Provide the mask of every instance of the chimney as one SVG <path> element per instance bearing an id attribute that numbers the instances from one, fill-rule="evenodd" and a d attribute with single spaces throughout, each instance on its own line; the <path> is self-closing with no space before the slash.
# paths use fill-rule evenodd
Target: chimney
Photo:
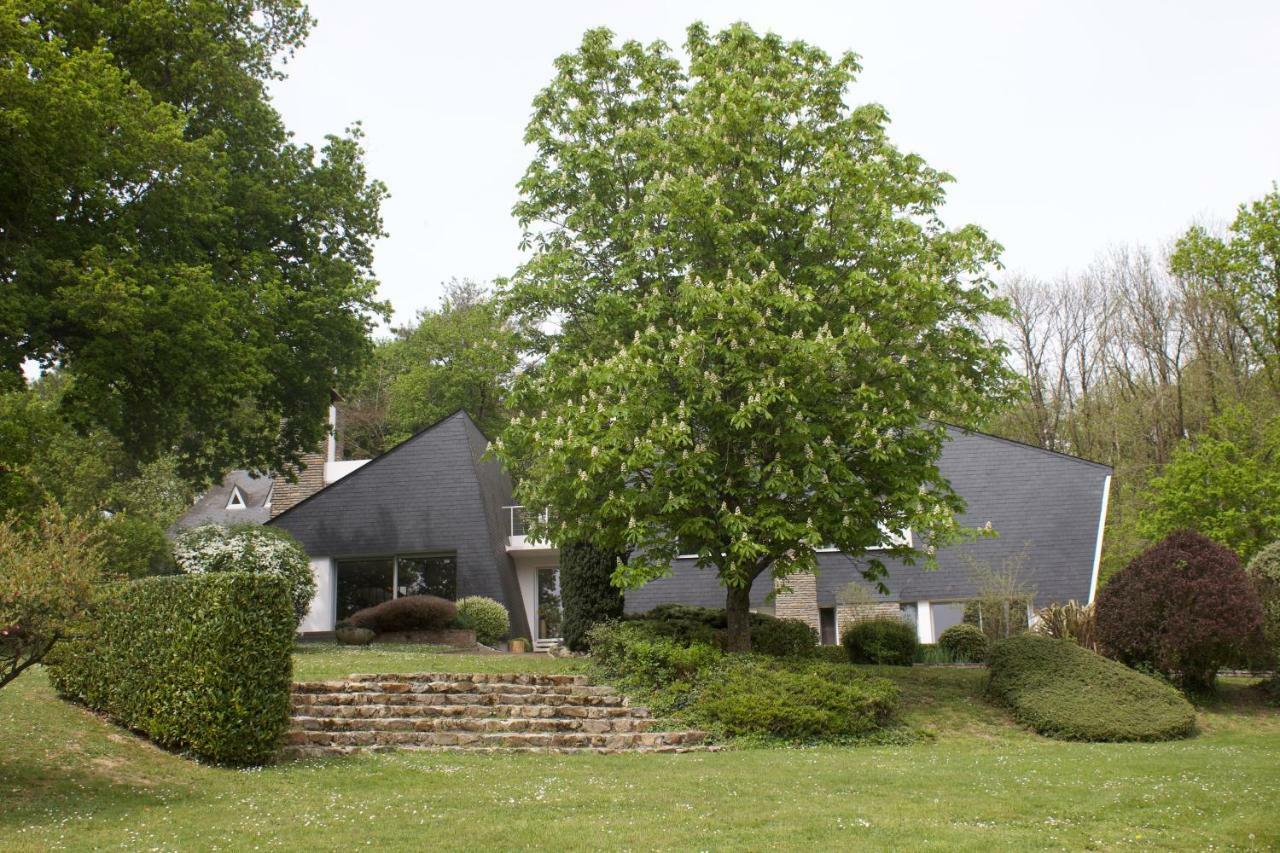
<path id="1" fill-rule="evenodd" d="M 326 485 L 326 466 L 331 465 L 336 460 L 337 448 L 336 429 L 337 419 L 337 406 L 331 403 L 329 410 L 329 433 L 325 440 L 325 453 L 314 452 L 303 455 L 301 466 L 292 470 L 296 477 L 296 482 L 290 482 L 284 477 L 276 478 L 271 494 L 271 518 L 277 516 L 321 489 Z"/>

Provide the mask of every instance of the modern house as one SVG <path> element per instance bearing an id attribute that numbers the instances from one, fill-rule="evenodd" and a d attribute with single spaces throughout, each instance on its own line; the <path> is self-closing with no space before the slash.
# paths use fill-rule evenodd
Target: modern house
<path id="1" fill-rule="evenodd" d="M 552 644 L 559 635 L 558 551 L 524 535 L 524 509 L 514 505 L 511 480 L 497 462 L 485 455 L 489 442 L 466 413 L 460 410 L 365 464 L 335 461 L 333 451 L 308 474 L 316 491 L 284 509 L 277 482 L 269 523 L 293 534 L 310 555 L 318 592 L 301 631 L 327 632 L 352 612 L 395 596 L 425 592 L 453 598 L 478 594 L 502 601 L 511 613 L 512 636 L 530 636 L 538 647 Z M 965 603 L 981 594 L 985 571 L 1012 573 L 1038 606 L 1055 601 L 1092 601 L 1096 588 L 1111 470 L 1104 465 L 992 436 L 952 428 L 940 460 L 941 471 L 969 504 L 961 523 L 969 527 L 989 526 L 999 534 L 938 551 L 936 572 L 889 561 L 888 595 L 867 591 L 850 598 L 848 587 L 861 581 L 858 566 L 868 554 L 821 553 L 819 574 L 794 576 L 777 590 L 769 578 L 760 578 L 752 589 L 753 608 L 810 622 L 826 643 L 835 642 L 844 623 L 871 614 L 897 614 L 916 623 L 921 641 L 934 642 L 943 629 L 962 620 Z M 697 569 L 692 559 L 676 559 L 670 575 L 627 594 L 627 610 L 642 611 L 667 602 L 723 607 L 725 595 L 713 572 Z"/>

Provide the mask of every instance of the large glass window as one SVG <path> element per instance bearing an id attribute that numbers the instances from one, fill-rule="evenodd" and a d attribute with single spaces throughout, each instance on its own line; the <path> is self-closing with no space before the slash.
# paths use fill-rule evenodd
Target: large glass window
<path id="1" fill-rule="evenodd" d="M 337 618 L 341 620 L 362 609 L 376 605 L 393 597 L 394 571 L 394 558 L 381 558 L 337 561 Z"/>
<path id="2" fill-rule="evenodd" d="M 559 585 L 558 568 L 541 568 L 537 574 L 538 598 L 538 639 L 551 639 L 561 637 L 562 616 Z"/>
<path id="3" fill-rule="evenodd" d="M 943 631 L 964 621 L 965 609 L 965 602 L 948 602 L 944 603 L 932 603 L 931 612 L 933 627 L 933 636 L 932 641 L 936 643 Z"/>
<path id="4" fill-rule="evenodd" d="M 398 578 L 397 583 L 398 595 L 432 595 L 452 600 L 456 599 L 457 579 L 457 569 L 456 556 L 452 554 L 425 556 L 402 556 L 397 559 Z"/>

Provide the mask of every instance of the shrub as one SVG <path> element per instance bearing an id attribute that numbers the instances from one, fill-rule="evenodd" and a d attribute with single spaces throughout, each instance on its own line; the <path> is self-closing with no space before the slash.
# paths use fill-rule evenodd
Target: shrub
<path id="1" fill-rule="evenodd" d="M 456 604 L 457 620 L 459 624 L 476 632 L 477 641 L 485 645 L 491 646 L 498 642 L 510 630 L 509 615 L 504 605 L 490 598 L 478 596 L 460 598 Z"/>
<path id="2" fill-rule="evenodd" d="M 1037 612 L 1037 623 L 1033 629 L 1035 633 L 1059 639 L 1069 639 L 1092 651 L 1098 651 L 1097 637 L 1096 609 L 1093 604 L 1083 606 L 1073 600 L 1063 604 L 1051 604 Z"/>
<path id="3" fill-rule="evenodd" d="M 146 518 L 125 513 L 119 513 L 95 525 L 94 534 L 102 552 L 107 571 L 114 575 L 134 578 L 173 573 L 176 568 L 173 555 L 173 546 L 159 523 Z"/>
<path id="4" fill-rule="evenodd" d="M 777 657 L 812 657 L 817 646 L 818 639 L 817 632 L 806 622 L 796 619 L 780 619 L 767 617 L 752 626 L 752 648 L 756 653 Z"/>
<path id="5" fill-rule="evenodd" d="M 560 585 L 563 614 L 561 634 L 567 647 L 575 651 L 584 651 L 587 647 L 587 633 L 594 624 L 617 619 L 623 615 L 624 599 L 623 592 L 610 582 L 617 562 L 617 554 L 603 551 L 585 543 L 575 543 L 562 548 L 560 558 Z"/>
<path id="6" fill-rule="evenodd" d="M 733 737 L 760 736 L 802 742 L 843 739 L 864 736 L 884 726 L 897 706 L 898 689 L 887 679 L 865 675 L 843 664 L 784 662 L 764 658 L 735 656 L 708 673 L 696 692 L 690 714 L 692 720 L 720 734 Z"/>
<path id="7" fill-rule="evenodd" d="M 426 631 L 447 628 L 458 616 L 458 606 L 446 599 L 428 595 L 401 596 L 355 612 L 347 620 L 352 627 L 369 629 L 379 633 L 407 631 Z"/>
<path id="8" fill-rule="evenodd" d="M 898 619 L 882 618 L 856 622 L 843 632 L 842 643 L 851 662 L 865 664 L 911 666 L 916 656 L 918 641 L 916 627 Z"/>
<path id="9" fill-rule="evenodd" d="M 1164 673 L 1186 690 L 1210 690 L 1220 666 L 1242 657 L 1260 634 L 1263 613 L 1257 597 L 1234 552 L 1192 531 L 1177 531 L 1142 553 L 1104 585 L 1097 599 L 1097 627 L 1099 644 L 1105 653 L 1131 666 L 1144 664 Z"/>
<path id="10" fill-rule="evenodd" d="M 204 759 L 224 764 L 255 765 L 272 759 L 288 726 L 294 626 L 294 613 L 288 602 L 286 581 L 279 577 L 227 573 L 201 576 L 155 577 L 119 584 L 95 607 L 83 633 L 57 650 L 51 678 L 60 694 L 104 713 L 166 747 L 187 750 Z"/>
<path id="11" fill-rule="evenodd" d="M 700 642 L 689 643 L 663 632 L 659 622 L 623 622 L 597 623 L 588 633 L 588 643 L 594 661 L 607 674 L 632 686 L 649 690 L 659 690 L 681 682 L 688 684 L 703 670 L 719 661 L 723 654 L 715 646 Z"/>
<path id="12" fill-rule="evenodd" d="M 1248 564 L 1247 573 L 1261 604 L 1263 616 L 1262 631 L 1265 639 L 1270 665 L 1280 666 L 1280 542 L 1275 542 L 1262 549 Z"/>
<path id="13" fill-rule="evenodd" d="M 1154 741 L 1185 737 L 1193 733 L 1195 718 L 1193 707 L 1173 687 L 1078 646 L 1075 642 L 1034 635 L 1024 635 L 995 643 L 990 655 L 990 693 L 1010 707 L 1017 719 L 1044 735 L 1061 739 L 1095 741 Z"/>
<path id="14" fill-rule="evenodd" d="M 988 649 L 988 641 L 984 632 L 976 626 L 968 623 L 961 623 L 947 628 L 939 636 L 937 644 L 957 661 L 978 662 L 985 660 Z"/>
<path id="15" fill-rule="evenodd" d="M 93 601 L 96 582 L 100 581 L 103 563 L 99 548 L 83 522 L 65 518 L 57 508 L 49 506 L 42 511 L 38 525 L 33 528 L 21 527 L 14 516 L 0 522 L 0 688 L 31 666 L 41 661 L 71 630 Z"/>
<path id="16" fill-rule="evenodd" d="M 211 523 L 187 529 L 178 535 L 174 548 L 174 556 L 180 569 L 189 574 L 232 572 L 277 576 L 283 578 L 295 613 L 295 627 L 304 619 L 316 593 L 316 584 L 306 553 L 292 536 L 280 529 L 251 524 L 236 525 L 230 528 Z"/>

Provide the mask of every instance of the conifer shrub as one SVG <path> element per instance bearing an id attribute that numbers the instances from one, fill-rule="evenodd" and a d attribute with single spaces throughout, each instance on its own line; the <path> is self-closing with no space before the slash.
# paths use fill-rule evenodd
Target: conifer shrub
<path id="1" fill-rule="evenodd" d="M 1256 593 L 1234 552 L 1193 531 L 1176 531 L 1137 556 L 1107 582 L 1097 597 L 1096 615 L 1099 646 L 1105 654 L 1133 667 L 1148 667 L 1163 674 L 1187 691 L 1211 690 L 1219 668 L 1244 658 L 1260 639 L 1263 619 L 1262 610 Z"/>
<path id="2" fill-rule="evenodd" d="M 1247 573 L 1260 602 L 1263 616 L 1262 631 L 1266 645 L 1264 662 L 1274 667 L 1280 667 L 1280 542 L 1275 542 L 1262 549 L 1248 564 Z"/>
<path id="3" fill-rule="evenodd" d="M 105 714 L 166 748 L 187 751 L 204 760 L 231 765 L 258 765 L 273 759 L 288 726 L 295 620 L 283 577 L 232 573 L 147 578 L 112 586 L 93 607 L 78 636 L 55 649 L 50 680 L 61 695 Z"/>
<path id="4" fill-rule="evenodd" d="M 426 595 L 401 596 L 355 612 L 347 620 L 351 627 L 368 629 L 378 633 L 440 630 L 448 627 L 457 617 L 458 609 L 454 602 L 436 596 Z"/>
<path id="5" fill-rule="evenodd" d="M 1028 634 L 997 642 L 991 649 L 989 693 L 1010 708 L 1016 718 L 1046 736 L 1068 740 L 1097 741 L 1156 741 L 1187 737 L 1194 731 L 1195 710 L 1174 687 L 1079 646 L 1073 641 Z"/>
<path id="6" fill-rule="evenodd" d="M 509 614 L 505 606 L 493 599 L 480 596 L 472 596 L 459 599 L 456 603 L 456 622 L 461 626 L 475 631 L 477 642 L 491 647 L 506 635 L 510 626 Z"/>
<path id="7" fill-rule="evenodd" d="M 586 543 L 574 543 L 562 548 L 560 558 L 560 591 L 563 614 L 562 635 L 565 645 L 575 651 L 585 651 L 588 645 L 587 634 L 594 624 L 621 618 L 624 607 L 624 596 L 620 589 L 612 585 L 611 579 L 617 563 L 617 555 L 594 547 Z"/>
<path id="8" fill-rule="evenodd" d="M 916 627 L 896 618 L 879 618 L 856 622 L 843 632 L 841 640 L 850 662 L 860 664 L 911 666 L 917 656 L 918 639 Z"/>

